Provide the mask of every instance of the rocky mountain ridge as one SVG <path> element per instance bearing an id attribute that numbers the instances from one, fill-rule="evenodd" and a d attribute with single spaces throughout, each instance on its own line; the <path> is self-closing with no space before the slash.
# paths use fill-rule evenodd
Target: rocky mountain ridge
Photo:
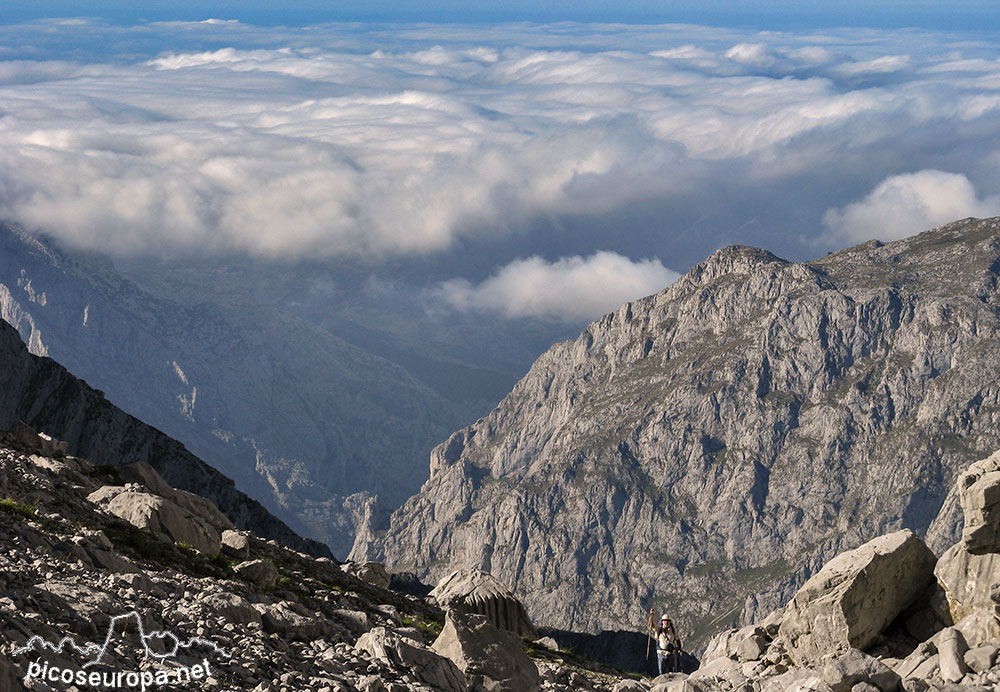
<path id="1" fill-rule="evenodd" d="M 257 502 L 235 488 L 233 481 L 196 457 L 180 443 L 119 409 L 106 400 L 103 394 L 75 377 L 52 359 L 29 354 L 16 329 L 0 319 L 0 425 L 0 429 L 13 430 L 21 422 L 61 440 L 71 454 L 87 457 L 97 464 L 114 467 L 137 462 L 146 462 L 176 487 L 198 493 L 210 499 L 238 526 L 263 536 L 317 555 L 330 555 L 329 550 L 322 544 L 300 537 Z"/>
<path id="2" fill-rule="evenodd" d="M 1000 447 L 1000 367 L 995 346 L 1000 327 L 1000 219 L 968 219 L 894 243 L 869 242 L 808 263 L 791 263 L 752 247 L 723 248 L 661 293 L 626 305 L 589 326 L 577 339 L 552 346 L 491 414 L 453 435 L 431 453 L 430 481 L 383 525 L 374 516 L 355 542 L 352 559 L 378 559 L 434 580 L 453 567 L 486 569 L 513 586 L 536 621 L 587 630 L 639 628 L 649 606 L 670 611 L 695 642 L 729 622 L 751 622 L 781 604 L 830 557 L 888 531 L 911 527 L 939 552 L 955 541 L 962 517 L 949 489 L 963 465 Z"/>

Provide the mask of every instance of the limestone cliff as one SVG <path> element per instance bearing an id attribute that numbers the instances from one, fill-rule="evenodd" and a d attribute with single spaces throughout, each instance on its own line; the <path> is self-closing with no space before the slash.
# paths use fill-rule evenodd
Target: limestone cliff
<path id="1" fill-rule="evenodd" d="M 369 525 L 357 540 L 352 558 L 385 559 L 391 568 L 411 570 L 434 579 L 455 568 L 482 568 L 515 587 L 536 623 L 573 629 L 640 627 L 650 606 L 676 615 L 683 633 L 697 638 L 736 620 L 749 621 L 783 603 L 827 558 L 883 533 L 905 527 L 925 536 L 960 468 L 1000 446 L 1000 353 L 996 340 L 1000 327 L 1000 219 L 968 219 L 894 243 L 869 242 L 807 263 L 793 263 L 747 246 L 723 248 L 661 293 L 627 304 L 586 328 L 577 339 L 553 345 L 491 414 L 455 434 L 432 451 L 429 481 L 383 526 Z M 960 521 L 953 501 L 935 523 L 933 546 L 938 552 L 955 541 Z"/>

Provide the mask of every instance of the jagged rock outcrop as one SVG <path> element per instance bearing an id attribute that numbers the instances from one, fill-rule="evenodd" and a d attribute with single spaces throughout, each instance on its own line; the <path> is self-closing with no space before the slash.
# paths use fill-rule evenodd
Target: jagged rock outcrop
<path id="1" fill-rule="evenodd" d="M 955 542 L 960 525 L 956 502 L 938 516 L 959 469 L 1000 446 L 1000 363 L 995 346 L 1000 329 L 1000 219 L 969 219 L 890 244 L 872 241 L 808 263 L 792 263 L 760 250 L 737 246 L 721 250 L 659 294 L 623 306 L 590 326 L 576 339 L 552 346 L 490 415 L 454 434 L 431 453 L 429 481 L 392 517 L 390 528 L 355 545 L 352 560 L 384 560 L 391 570 L 412 570 L 432 580 L 455 568 L 485 569 L 513 587 L 536 622 L 592 631 L 634 626 L 636 604 L 670 610 L 684 638 L 695 646 L 707 634 L 735 621 L 751 622 L 783 603 L 823 562 L 880 534 L 906 527 L 924 535 L 934 521 L 936 550 Z"/>
<path id="2" fill-rule="evenodd" d="M 911 531 L 903 530 L 874 539 L 860 547 L 837 556 L 807 581 L 785 608 L 779 632 L 793 661 L 803 667 L 817 664 L 832 654 L 869 647 L 889 624 L 908 606 L 926 591 L 928 584 L 932 582 L 936 559 L 920 538 Z"/>
<path id="3" fill-rule="evenodd" d="M 947 599 L 949 614 L 965 637 L 975 646 L 1000 637 L 1000 453 L 996 453 L 971 465 L 959 478 L 956 484 L 956 493 L 964 513 L 964 526 L 961 540 L 949 549 L 936 564 L 935 573 Z"/>
<path id="4" fill-rule="evenodd" d="M 987 458 L 975 463 L 959 477 L 956 487 L 964 516 L 964 527 L 962 533 L 962 544 L 972 553 L 994 553 L 1000 551 L 1000 451 Z"/>
<path id="5" fill-rule="evenodd" d="M 300 537 L 257 502 L 235 488 L 233 481 L 191 454 L 183 445 L 114 406 L 99 392 L 75 377 L 52 359 L 30 354 L 14 328 L 0 319 L 0 430 L 12 430 L 20 421 L 65 443 L 68 452 L 96 463 L 118 467 L 138 463 L 146 463 L 174 488 L 195 493 L 211 501 L 234 524 L 257 534 L 318 555 L 330 555 L 329 549 L 319 543 Z"/>
<path id="6" fill-rule="evenodd" d="M 490 574 L 479 570 L 457 570 L 441 580 L 429 595 L 443 608 L 464 613 L 475 613 L 483 615 L 496 627 L 533 640 L 538 636 L 534 626 L 520 601 L 510 589 Z"/>

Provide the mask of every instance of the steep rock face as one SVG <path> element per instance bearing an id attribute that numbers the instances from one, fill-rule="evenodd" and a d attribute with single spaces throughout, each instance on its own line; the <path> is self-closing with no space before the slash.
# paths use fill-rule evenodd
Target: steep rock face
<path id="1" fill-rule="evenodd" d="M 0 319 L 0 429 L 11 430 L 20 421 L 66 442 L 70 453 L 87 458 L 98 464 L 119 466 L 145 461 L 174 487 L 193 492 L 211 500 L 232 522 L 261 536 L 275 539 L 287 546 L 318 555 L 329 555 L 329 550 L 317 542 L 301 538 L 258 503 L 236 489 L 232 480 L 194 456 L 182 444 L 120 410 L 105 399 L 103 393 L 88 386 L 50 358 L 35 356 L 28 352 L 17 331 L 10 325 Z"/>
<path id="2" fill-rule="evenodd" d="M 428 475 L 421 458 L 452 429 L 480 415 L 443 398 L 399 366 L 365 351 L 277 306 L 226 305 L 188 294 L 160 298 L 123 277 L 107 259 L 66 253 L 15 228 L 0 224 L 0 318 L 16 326 L 33 354 L 50 356 L 107 394 L 112 402 L 184 443 L 192 452 L 235 480 L 239 488 L 260 501 L 300 533 L 327 543 L 342 558 L 351 548 L 355 524 L 371 494 L 377 493 L 385 507 L 395 508 L 416 491 Z"/>
<path id="3" fill-rule="evenodd" d="M 872 241 L 809 263 L 790 263 L 761 250 L 735 246 L 721 250 L 659 294 L 626 305 L 589 326 L 577 339 L 553 345 L 491 414 L 452 436 L 432 451 L 429 482 L 392 517 L 389 529 L 369 526 L 355 545 L 353 559 L 379 559 L 434 579 L 455 568 L 485 569 L 513 586 L 539 624 L 580 629 L 638 627 L 649 606 L 675 614 L 683 636 L 698 638 L 736 620 L 749 621 L 783 603 L 827 558 L 885 532 L 907 527 L 923 535 L 936 517 L 937 550 L 954 542 L 962 521 L 956 501 L 937 516 L 959 469 L 1000 445 L 1000 370 L 997 353 L 1000 221 L 969 219 L 887 245 Z"/>

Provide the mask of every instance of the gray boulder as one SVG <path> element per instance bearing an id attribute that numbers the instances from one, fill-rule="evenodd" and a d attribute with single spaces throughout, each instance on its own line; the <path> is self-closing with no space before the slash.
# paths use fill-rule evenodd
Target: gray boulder
<path id="1" fill-rule="evenodd" d="M 933 641 L 925 641 L 916 647 L 908 656 L 893 667 L 894 671 L 904 680 L 913 677 L 915 671 L 933 656 L 937 655 L 937 648 Z"/>
<path id="2" fill-rule="evenodd" d="M 452 661 L 417 642 L 388 631 L 383 627 L 376 627 L 361 636 L 355 645 L 356 650 L 365 652 L 374 660 L 411 674 L 419 680 L 445 692 L 468 692 L 468 685 L 465 675 Z"/>
<path id="3" fill-rule="evenodd" d="M 433 650 L 454 662 L 470 681 L 470 689 L 482 689 L 491 692 L 536 692 L 540 689 L 541 679 L 534 663 L 523 651 L 520 638 L 511 632 L 498 629 L 486 616 L 476 613 L 464 613 L 452 610 L 447 613 L 444 628 L 432 646 Z"/>
<path id="4" fill-rule="evenodd" d="M 998 648 L 995 644 L 987 644 L 967 650 L 963 657 L 966 664 L 973 672 L 982 673 L 987 671 L 992 668 L 997 658 Z"/>
<path id="5" fill-rule="evenodd" d="M 879 660 L 856 649 L 851 649 L 842 655 L 828 662 L 822 670 L 822 678 L 834 692 L 850 692 L 855 685 L 862 682 L 871 684 L 883 692 L 895 692 L 900 682 L 900 676 Z"/>
<path id="6" fill-rule="evenodd" d="M 264 632 L 291 635 L 308 640 L 322 636 L 330 630 L 329 623 L 322 619 L 304 614 L 302 606 L 290 601 L 284 601 L 273 604 L 254 604 L 254 608 L 260 612 Z"/>
<path id="7" fill-rule="evenodd" d="M 538 635 L 524 607 L 511 590 L 487 572 L 476 570 L 456 570 L 440 581 L 429 595 L 443 608 L 465 613 L 476 613 L 486 616 L 493 625 L 500 629 L 511 631 L 520 636 L 535 640 Z"/>
<path id="8" fill-rule="evenodd" d="M 691 679 L 711 679 L 716 680 L 729 678 L 733 671 L 739 671 L 739 663 L 733 659 L 726 656 L 719 656 L 706 663 L 703 662 L 701 666 L 690 675 Z"/>
<path id="9" fill-rule="evenodd" d="M 830 561 L 799 590 L 787 607 L 779 631 L 791 659 L 800 666 L 810 666 L 835 653 L 867 648 L 893 619 L 917 597 L 922 593 L 933 578 L 935 556 L 912 531 L 904 530 L 879 537 L 853 550 L 841 554 Z"/>
<path id="10" fill-rule="evenodd" d="M 759 625 L 750 625 L 744 628 L 724 631 L 715 636 L 709 643 L 701 659 L 703 666 L 718 658 L 723 657 L 744 662 L 758 660 L 767 650 L 772 638 L 764 627 Z"/>
<path id="11" fill-rule="evenodd" d="M 831 688 L 821 677 L 812 676 L 794 682 L 783 691 L 785 692 L 831 692 Z"/>
<path id="12" fill-rule="evenodd" d="M 218 531 L 193 514 L 167 499 L 153 494 L 131 490 L 112 493 L 103 488 L 88 496 L 93 501 L 98 498 L 106 511 L 142 529 L 148 530 L 162 539 L 178 543 L 184 543 L 209 556 L 215 556 L 220 552 L 221 538 Z"/>
<path id="13" fill-rule="evenodd" d="M 248 532 L 229 529 L 222 532 L 221 537 L 221 544 L 222 550 L 228 554 L 241 559 L 246 559 L 249 555 L 251 540 Z"/>
<path id="14" fill-rule="evenodd" d="M 686 678 L 681 674 L 673 678 L 653 685 L 648 692 L 707 692 L 714 687 L 703 687 L 703 683 L 695 680 Z"/>
<path id="15" fill-rule="evenodd" d="M 964 655 L 968 648 L 966 641 L 960 631 L 954 628 L 945 628 L 937 637 L 937 644 L 939 656 L 940 677 L 946 682 L 960 682 L 970 670 L 964 660 Z"/>
<path id="16" fill-rule="evenodd" d="M 819 678 L 819 672 L 813 669 L 805 668 L 794 668 L 781 674 L 769 678 L 763 683 L 762 692 L 782 692 L 800 682 L 814 678 Z"/>
<path id="17" fill-rule="evenodd" d="M 97 548 L 89 548 L 86 552 L 94 566 L 115 573 L 134 573 L 142 571 L 135 564 L 113 552 Z"/>
<path id="18" fill-rule="evenodd" d="M 737 629 L 725 630 L 715 635 L 709 642 L 701 658 L 702 667 L 720 657 L 736 659 L 736 652 L 743 638 L 742 634 L 743 630 Z"/>
<path id="19" fill-rule="evenodd" d="M 229 623 L 236 625 L 247 625 L 253 623 L 261 624 L 261 614 L 247 601 L 239 595 L 227 592 L 219 592 L 205 595 L 199 599 L 207 611 Z"/>
<path id="20" fill-rule="evenodd" d="M 275 585 L 279 574 L 277 569 L 274 564 L 269 561 L 261 559 L 246 561 L 237 565 L 232 569 L 241 577 L 263 588 L 269 588 Z"/>
<path id="21" fill-rule="evenodd" d="M 383 563 L 369 561 L 360 563 L 350 562 L 341 565 L 341 569 L 345 572 L 363 581 L 383 589 L 389 589 L 390 577 Z"/>
<path id="22" fill-rule="evenodd" d="M 875 686 L 870 683 L 864 682 L 859 682 L 851 688 L 851 692 L 879 692 L 879 688 Z"/>
<path id="23" fill-rule="evenodd" d="M 173 488 L 166 482 L 152 466 L 143 461 L 123 466 L 118 471 L 122 478 L 139 483 L 145 487 L 149 492 L 169 500 L 219 532 L 233 528 L 232 522 L 209 500 L 193 493 Z"/>

